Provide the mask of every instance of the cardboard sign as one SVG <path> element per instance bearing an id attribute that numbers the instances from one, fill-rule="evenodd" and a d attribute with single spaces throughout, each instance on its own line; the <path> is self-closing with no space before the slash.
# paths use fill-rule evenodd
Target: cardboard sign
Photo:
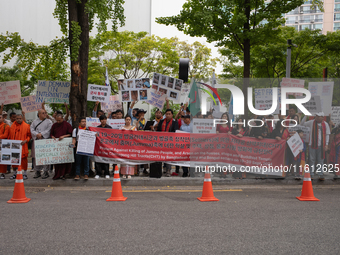
<path id="1" fill-rule="evenodd" d="M 149 99 L 150 79 L 148 78 L 143 78 L 139 79 L 126 79 L 118 80 L 118 86 L 121 102 L 122 102 L 145 101 Z"/>
<path id="2" fill-rule="evenodd" d="M 202 119 L 194 118 L 192 119 L 193 127 L 193 133 L 208 134 L 216 134 L 216 125 L 215 128 L 213 123 L 215 121 L 212 119 Z"/>
<path id="3" fill-rule="evenodd" d="M 88 155 L 90 156 L 93 155 L 95 146 L 96 138 L 96 132 L 94 132 L 86 130 L 79 130 L 78 133 L 78 137 L 77 154 Z"/>
<path id="4" fill-rule="evenodd" d="M 110 100 L 109 103 L 102 103 L 101 106 L 101 110 L 102 110 L 107 113 L 115 111 L 119 109 L 122 110 L 122 105 L 119 98 L 119 95 L 112 95 L 114 96 L 110 96 Z"/>
<path id="5" fill-rule="evenodd" d="M 163 109 L 164 104 L 166 100 L 166 95 L 158 91 L 152 89 L 149 94 L 150 94 L 149 100 L 145 101 L 149 104 L 150 104 L 155 107 L 161 110 Z"/>
<path id="6" fill-rule="evenodd" d="M 111 126 L 113 130 L 114 129 L 121 129 L 125 124 L 125 119 L 107 119 L 107 125 Z M 99 127 L 97 126 L 101 125 L 99 118 L 87 117 L 86 120 L 86 127 Z"/>
<path id="7" fill-rule="evenodd" d="M 16 103 L 20 102 L 21 97 L 21 93 L 20 82 L 19 80 L 16 81 L 0 82 L 0 105 L 2 104 L 6 105 L 9 104 Z"/>
<path id="8" fill-rule="evenodd" d="M 295 158 L 299 154 L 301 149 L 302 151 L 304 147 L 303 144 L 303 143 L 298 133 L 295 133 L 288 141 L 287 139 L 287 143 L 291 150 Z"/>
<path id="9" fill-rule="evenodd" d="M 156 73 L 153 74 L 152 89 L 153 89 L 167 95 L 167 98 L 175 102 L 179 103 L 181 99 L 183 83 L 183 80 Z"/>
<path id="10" fill-rule="evenodd" d="M 39 103 L 44 103 L 42 102 L 51 103 L 69 103 L 69 96 L 71 83 L 70 82 L 58 81 L 47 81 L 39 80 L 38 83 L 36 97 L 36 102 Z"/>
<path id="11" fill-rule="evenodd" d="M 72 143 L 72 139 L 70 136 L 69 138 L 65 138 L 60 141 L 57 139 L 43 139 L 34 141 L 35 149 L 35 161 L 36 165 L 47 165 L 56 164 L 73 163 L 74 159 L 73 148 L 68 147 Z"/>
<path id="12" fill-rule="evenodd" d="M 36 102 L 36 96 L 34 95 L 30 96 L 24 97 L 21 98 L 21 105 L 22 111 L 24 111 L 26 113 L 37 111 L 42 108 L 42 104 Z"/>
<path id="13" fill-rule="evenodd" d="M 14 140 L 0 139 L 0 164 L 5 165 L 20 165 L 21 163 L 21 144 L 22 140 Z"/>
<path id="14" fill-rule="evenodd" d="M 324 114 L 327 115 L 331 114 L 332 100 L 333 96 L 333 92 L 334 82 L 310 82 L 309 85 L 308 89 L 311 93 L 312 96 L 320 96 L 321 104 L 321 109 Z"/>
<path id="15" fill-rule="evenodd" d="M 304 88 L 304 85 L 305 81 L 303 80 L 288 78 L 282 78 L 281 85 L 281 87 L 291 87 Z M 286 95 L 303 96 L 303 94 L 301 93 L 294 93 L 290 92 L 285 94 L 288 94 Z"/>
<path id="16" fill-rule="evenodd" d="M 340 106 L 332 106 L 331 120 L 332 120 L 334 124 L 338 125 L 340 122 Z"/>
<path id="17" fill-rule="evenodd" d="M 301 130 L 303 131 L 303 141 L 307 143 L 309 143 L 310 135 L 310 128 L 305 126 L 299 125 L 294 126 L 296 127 L 290 127 L 288 128 L 289 132 L 291 132 Z"/>
<path id="18" fill-rule="evenodd" d="M 111 88 L 110 86 L 104 86 L 100 85 L 88 84 L 88 88 L 87 101 L 96 101 L 108 103 L 110 102 Z"/>

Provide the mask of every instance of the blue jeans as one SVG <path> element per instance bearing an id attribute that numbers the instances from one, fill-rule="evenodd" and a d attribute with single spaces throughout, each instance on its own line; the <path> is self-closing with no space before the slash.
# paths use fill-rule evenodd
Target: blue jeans
<path id="1" fill-rule="evenodd" d="M 311 177 L 314 176 L 315 168 L 316 170 L 318 175 L 321 177 L 323 176 L 323 165 L 324 159 L 322 159 L 321 150 L 321 146 L 320 146 L 316 149 L 311 148 L 311 146 L 309 146 L 309 153 L 310 173 Z"/>
<path id="2" fill-rule="evenodd" d="M 80 175 L 80 169 L 83 162 L 84 171 L 84 175 L 89 175 L 89 156 L 84 155 L 76 154 L 76 175 Z"/>

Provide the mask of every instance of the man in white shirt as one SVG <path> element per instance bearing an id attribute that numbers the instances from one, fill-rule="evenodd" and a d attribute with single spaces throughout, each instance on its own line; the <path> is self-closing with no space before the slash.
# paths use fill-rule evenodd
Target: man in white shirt
<path id="1" fill-rule="evenodd" d="M 323 164 L 325 156 L 325 153 L 328 149 L 330 130 L 328 123 L 323 120 L 324 116 L 324 112 L 319 112 L 321 113 L 317 113 L 315 119 L 305 122 L 306 115 L 301 122 L 300 124 L 310 128 L 309 151 L 309 159 L 310 171 L 311 178 L 313 178 L 315 170 L 319 176 L 319 180 L 324 181 L 323 172 Z"/>

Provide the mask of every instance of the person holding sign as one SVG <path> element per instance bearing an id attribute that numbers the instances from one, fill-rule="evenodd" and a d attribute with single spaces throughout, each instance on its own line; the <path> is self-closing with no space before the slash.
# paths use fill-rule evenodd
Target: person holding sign
<path id="1" fill-rule="evenodd" d="M 63 138 L 70 137 L 72 133 L 72 127 L 68 122 L 64 121 L 63 115 L 61 114 L 57 114 L 55 118 L 57 122 L 52 125 L 50 136 L 51 134 L 51 138 L 56 139 L 62 140 Z M 54 174 L 53 180 L 61 179 L 65 180 L 66 178 L 66 174 L 68 174 L 71 170 L 71 163 L 66 163 L 62 164 L 56 164 L 54 165 L 55 169 L 55 176 Z"/>
<path id="2" fill-rule="evenodd" d="M 121 174 L 123 175 L 122 178 L 126 178 L 126 176 L 129 180 L 134 173 L 135 167 L 134 165 L 122 164 L 121 167 Z M 124 126 L 120 129 L 130 131 L 136 131 L 136 127 L 131 125 L 131 121 L 132 121 L 131 117 L 128 114 L 125 118 L 125 126 Z"/>
<path id="3" fill-rule="evenodd" d="M 324 181 L 323 172 L 323 165 L 325 157 L 326 152 L 328 149 L 330 130 L 328 123 L 324 121 L 324 112 L 320 112 L 316 114 L 315 120 L 306 121 L 306 115 L 301 122 L 301 125 L 309 127 L 311 131 L 309 145 L 309 160 L 311 171 L 311 178 L 313 178 L 315 168 L 316 166 L 320 181 Z"/>
<path id="4" fill-rule="evenodd" d="M 47 118 L 47 114 L 46 110 L 40 109 L 38 112 L 38 119 L 34 120 L 31 125 L 30 129 L 32 136 L 33 141 L 32 146 L 31 155 L 32 153 L 32 159 L 36 158 L 35 157 L 34 142 L 36 140 L 44 139 L 49 139 L 50 135 L 51 128 L 53 124 L 51 120 Z M 50 166 L 51 165 L 41 165 L 37 166 L 35 163 L 35 160 L 32 160 L 33 163 L 32 166 L 36 172 L 34 177 L 32 178 L 37 178 L 41 177 L 41 171 L 43 171 L 44 172 L 42 178 L 43 179 L 45 179 L 49 177 L 48 170 L 49 172 Z"/>
<path id="5" fill-rule="evenodd" d="M 80 178 L 80 169 L 83 162 L 84 172 L 84 179 L 87 180 L 88 180 L 89 172 L 89 156 L 80 154 L 76 154 L 75 158 L 76 170 L 76 175 L 74 179 L 77 180 L 81 179 Z M 82 117 L 84 118 L 80 118 L 79 123 L 79 127 L 74 129 L 72 135 L 73 138 L 72 143 L 72 144 L 76 151 L 77 149 L 77 145 L 79 138 L 79 134 L 78 136 L 79 130 L 87 130 L 86 125 L 86 118 Z"/>
<path id="6" fill-rule="evenodd" d="M 142 131 L 143 131 L 146 123 L 146 119 L 144 118 L 145 114 L 148 111 L 142 110 L 144 109 L 139 109 L 137 112 L 137 119 L 138 117 L 136 125 L 137 130 Z"/>
<path id="7" fill-rule="evenodd" d="M 0 115 L 0 139 L 7 139 L 10 133 L 10 126 L 4 122 L 4 119 L 2 115 Z M 0 174 L 0 179 L 5 179 L 5 175 L 7 171 L 7 165 L 0 165 L 0 170 L 1 176 Z"/>
<path id="8" fill-rule="evenodd" d="M 10 129 L 10 132 L 9 139 L 14 140 L 21 140 L 22 149 L 21 158 L 21 169 L 24 171 L 23 176 L 23 180 L 27 179 L 27 174 L 28 162 L 27 160 L 29 151 L 28 150 L 28 143 L 31 139 L 30 125 L 24 122 L 23 119 L 23 115 L 21 114 L 17 114 L 16 120 L 12 125 Z M 14 174 L 11 178 L 12 179 L 16 179 L 16 170 L 19 166 L 13 166 Z"/>

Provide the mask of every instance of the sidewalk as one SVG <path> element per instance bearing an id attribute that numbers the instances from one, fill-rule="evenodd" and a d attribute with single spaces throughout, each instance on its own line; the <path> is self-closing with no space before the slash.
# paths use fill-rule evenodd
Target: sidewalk
<path id="1" fill-rule="evenodd" d="M 199 186 L 203 185 L 204 174 L 200 173 L 201 177 L 189 177 L 183 178 L 181 169 L 178 176 L 155 178 L 150 178 L 147 176 L 134 176 L 130 179 L 121 179 L 122 186 L 146 186 L 150 187 L 155 186 Z M 30 172 L 31 166 L 29 162 L 28 179 L 24 181 L 26 187 L 55 187 L 70 186 L 75 187 L 112 186 L 113 179 L 112 175 L 109 179 L 101 178 L 97 179 L 91 178 L 85 182 L 84 178 L 77 181 L 73 179 L 59 180 L 52 180 L 54 173 L 50 173 L 50 177 L 46 179 L 33 179 L 34 172 Z M 227 178 L 217 177 L 213 175 L 211 179 L 213 185 L 297 185 L 302 186 L 303 180 L 295 180 L 292 176 L 282 179 L 273 178 L 263 179 L 255 179 L 253 175 L 244 179 L 234 179 L 231 175 L 227 175 Z M 325 173 L 325 181 L 319 181 L 316 175 L 313 181 L 313 185 L 340 185 L 340 179 L 333 180 L 333 174 L 329 173 Z M 0 186 L 14 186 L 14 180 L 9 180 L 12 174 L 6 174 L 6 179 L 0 179 Z M 175 167 L 173 167 L 172 172 L 175 172 Z"/>

